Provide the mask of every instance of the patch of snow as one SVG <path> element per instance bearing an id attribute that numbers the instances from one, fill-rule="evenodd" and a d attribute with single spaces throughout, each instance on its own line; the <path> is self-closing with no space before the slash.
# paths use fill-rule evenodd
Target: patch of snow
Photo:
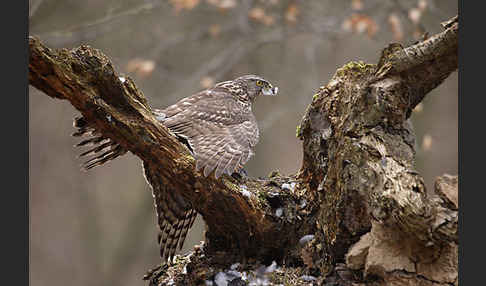
<path id="1" fill-rule="evenodd" d="M 265 273 L 266 267 L 267 266 L 263 265 L 259 267 L 255 270 L 255 274 L 258 276 L 263 276 Z"/>
<path id="2" fill-rule="evenodd" d="M 241 265 L 241 264 L 237 262 L 237 263 L 232 264 L 230 267 L 231 270 L 234 270 Z"/>
<path id="3" fill-rule="evenodd" d="M 277 264 L 276 261 L 273 261 L 272 264 L 265 269 L 265 273 L 270 273 L 274 272 L 277 268 Z"/>
<path id="4" fill-rule="evenodd" d="M 252 194 L 252 193 L 246 190 L 242 190 L 241 192 L 243 196 L 248 197 L 246 198 L 251 198 Z"/>
<path id="5" fill-rule="evenodd" d="M 299 278 L 305 281 L 313 281 L 317 280 L 317 278 L 313 276 L 309 275 L 303 275 Z"/>
<path id="6" fill-rule="evenodd" d="M 313 239 L 314 239 L 315 236 L 311 234 L 307 235 L 306 235 L 301 238 L 300 238 L 299 242 L 302 246 L 303 245 L 307 243 Z"/>
<path id="7" fill-rule="evenodd" d="M 293 192 L 295 189 L 296 183 L 294 182 L 290 183 L 291 184 L 287 183 L 282 184 L 281 188 L 284 189 L 285 189 L 289 190 Z"/>
<path id="8" fill-rule="evenodd" d="M 228 278 L 226 274 L 227 273 L 222 272 L 218 272 L 220 273 L 217 273 L 214 279 L 214 283 L 215 282 L 217 286 L 227 286 L 228 284 Z"/>
<path id="9" fill-rule="evenodd" d="M 252 286 L 265 286 L 270 285 L 269 279 L 265 277 L 256 277 L 254 280 L 250 281 L 249 285 Z"/>
<path id="10" fill-rule="evenodd" d="M 243 275 L 239 272 L 234 270 L 227 270 L 226 273 L 228 277 L 229 275 L 230 280 L 236 279 L 237 278 L 241 278 L 242 276 Z"/>

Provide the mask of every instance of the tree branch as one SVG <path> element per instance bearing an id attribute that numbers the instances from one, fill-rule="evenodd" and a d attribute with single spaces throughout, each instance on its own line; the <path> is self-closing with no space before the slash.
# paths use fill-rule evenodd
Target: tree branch
<path id="1" fill-rule="evenodd" d="M 393 74 L 400 76 L 402 82 L 408 86 L 409 91 L 404 94 L 409 102 L 409 107 L 408 114 L 424 97 L 428 93 L 442 82 L 449 74 L 457 69 L 458 61 L 457 53 L 458 41 L 458 19 L 457 15 L 442 26 L 447 29 L 443 32 L 407 48 L 403 48 L 397 44 L 392 44 L 382 52 L 382 56 L 379 62 L 375 80 L 380 80 L 386 77 L 391 78 Z"/>
<path id="2" fill-rule="evenodd" d="M 419 103 L 430 90 L 438 85 L 457 68 L 457 24 L 451 24 L 447 30 L 425 41 L 404 49 L 394 43 L 385 49 L 378 65 L 352 62 L 339 69 L 327 85 L 321 88 L 308 108 L 298 132 L 304 146 L 304 160 L 299 177 L 311 192 L 316 193 L 321 203 L 318 221 L 320 229 L 316 240 L 325 242 L 323 250 L 315 249 L 308 250 L 318 258 L 312 263 L 318 265 L 323 272 L 330 272 L 333 264 L 343 260 L 350 247 L 371 230 L 381 227 L 397 235 L 379 237 L 407 239 L 416 248 L 435 245 L 440 248 L 451 243 L 457 244 L 457 209 L 446 207 L 442 200 L 428 197 L 422 177 L 414 169 L 414 133 L 407 119 L 415 105 Z M 379 276 L 384 277 L 383 273 L 373 272 Z"/>
<path id="3" fill-rule="evenodd" d="M 159 174 L 162 183 L 188 200 L 203 217 L 209 227 L 204 246 L 152 278 L 153 283 L 163 284 L 176 276 L 181 285 L 201 284 L 206 279 L 212 279 L 219 269 L 223 269 L 236 261 L 275 261 L 293 266 L 286 275 L 312 271 L 320 276 L 321 282 L 334 276 L 335 281 L 364 282 L 379 279 L 385 285 L 399 281 L 431 281 L 448 284 L 457 283 L 455 276 L 443 273 L 457 273 L 457 190 L 457 180 L 449 177 L 439 178 L 436 188 L 437 196 L 428 197 L 422 177 L 414 170 L 414 135 L 408 119 L 414 106 L 457 68 L 457 22 L 450 20 L 445 31 L 425 41 L 404 49 L 396 44 L 385 49 L 378 65 L 352 62 L 337 70 L 333 78 L 315 94 L 297 131 L 298 137 L 303 140 L 303 162 L 298 174 L 286 177 L 275 172 L 265 179 L 223 177 L 217 180 L 194 171 L 194 159 L 185 146 L 154 118 L 146 100 L 130 78 L 120 78 L 108 58 L 99 51 L 86 46 L 71 50 L 54 51 L 46 47 L 36 38 L 30 37 L 29 83 L 52 97 L 68 100 L 102 135 L 115 141 L 142 159 L 152 173 Z M 351 270 L 364 272 L 356 278 L 339 274 Z M 447 263 L 451 268 L 438 267 L 436 263 Z M 399 263 L 391 264 L 383 259 L 397 259 Z M 297 279 L 292 282 L 298 285 L 305 280 Z M 394 253 L 392 258 L 382 253 Z M 276 277 L 274 283 L 284 283 Z"/>
<path id="4" fill-rule="evenodd" d="M 276 249 L 286 249 L 295 244 L 299 238 L 293 235 L 311 233 L 312 224 L 299 224 L 309 214 L 312 207 L 310 203 L 302 208 L 297 207 L 305 195 L 280 188 L 284 184 L 295 184 L 293 177 L 283 177 L 278 174 L 265 180 L 246 178 L 235 179 L 226 175 L 217 181 L 213 176 L 205 177 L 200 173 L 195 171 L 195 161 L 185 146 L 180 143 L 165 127 L 156 121 L 152 114 L 145 98 L 129 77 L 122 78 L 115 72 L 111 63 L 100 51 L 84 46 L 70 51 L 66 50 L 55 51 L 46 47 L 36 38 L 30 37 L 29 83 L 52 97 L 69 100 L 96 129 L 105 136 L 117 142 L 147 163 L 150 170 L 160 175 L 160 179 L 188 200 L 203 217 L 209 228 L 208 241 L 216 241 L 215 249 L 237 249 L 238 254 L 245 253 L 249 256 L 263 257 Z M 282 208 L 284 216 L 274 215 L 277 208 Z"/>
<path id="5" fill-rule="evenodd" d="M 113 13 L 113 11 L 109 11 L 104 17 L 66 29 L 49 32 L 38 35 L 45 41 L 57 46 L 64 46 L 79 42 L 79 41 L 92 39 L 109 32 L 117 28 L 116 21 L 119 21 L 129 17 L 137 16 L 141 14 L 149 12 L 160 7 L 162 3 L 154 1 L 139 5 L 118 13 Z M 41 3 L 42 0 L 35 3 Z M 33 7 L 37 9 L 38 5 Z"/>

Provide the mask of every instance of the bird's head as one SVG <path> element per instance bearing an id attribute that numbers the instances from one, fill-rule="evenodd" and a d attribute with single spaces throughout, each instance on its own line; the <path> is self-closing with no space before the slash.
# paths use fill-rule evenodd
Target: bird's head
<path id="1" fill-rule="evenodd" d="M 259 76 L 253 75 L 246 75 L 238 78 L 234 80 L 237 84 L 243 87 L 246 91 L 252 102 L 257 96 L 264 95 L 269 95 L 273 96 L 278 94 L 278 87 L 274 87 L 266 80 Z"/>

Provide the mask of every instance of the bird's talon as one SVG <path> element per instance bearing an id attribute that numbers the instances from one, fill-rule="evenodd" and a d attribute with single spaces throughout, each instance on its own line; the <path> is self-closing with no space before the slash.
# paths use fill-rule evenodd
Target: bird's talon
<path id="1" fill-rule="evenodd" d="M 246 170 L 242 167 L 240 167 L 238 171 L 234 172 L 231 176 L 235 179 L 241 179 L 245 177 L 248 177 L 248 174 Z"/>

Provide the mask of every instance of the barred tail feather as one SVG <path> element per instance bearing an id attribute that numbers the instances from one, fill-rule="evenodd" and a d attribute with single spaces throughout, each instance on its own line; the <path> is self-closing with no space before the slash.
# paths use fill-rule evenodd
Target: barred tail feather
<path id="1" fill-rule="evenodd" d="M 186 218 L 179 240 L 179 244 L 178 248 L 179 250 L 182 249 L 184 242 L 188 232 L 192 227 L 197 216 L 197 212 L 195 210 L 191 210 L 189 214 Z"/>
<path id="2" fill-rule="evenodd" d="M 179 195 L 166 187 L 159 176 L 154 172 L 144 163 L 144 174 L 147 181 L 152 188 L 153 195 L 158 218 L 158 222 L 160 229 L 158 236 L 158 241 L 160 245 L 160 255 L 163 260 L 170 262 L 172 261 L 176 251 L 181 249 L 189 230 L 192 226 L 197 215 L 197 213 L 188 202 L 187 202 Z"/>

